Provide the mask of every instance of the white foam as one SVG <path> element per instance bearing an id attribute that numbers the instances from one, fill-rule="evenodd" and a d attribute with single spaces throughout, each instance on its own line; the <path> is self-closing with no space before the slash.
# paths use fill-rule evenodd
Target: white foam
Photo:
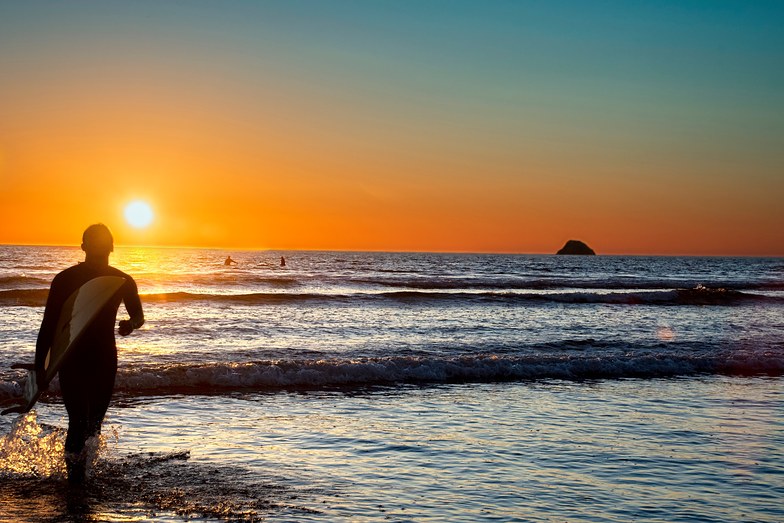
<path id="1" fill-rule="evenodd" d="M 143 366 L 121 369 L 116 380 L 116 389 L 131 394 L 151 394 L 172 392 L 213 393 L 222 390 L 362 386 L 408 383 L 479 382 L 544 379 L 647 378 L 702 374 L 765 374 L 780 375 L 784 373 L 784 355 L 766 353 L 765 358 L 753 352 L 746 354 L 709 355 L 705 352 L 695 354 L 686 350 L 667 353 L 626 354 L 622 355 L 563 355 L 501 356 L 489 354 L 459 357 L 401 357 L 343 360 L 339 359 L 255 362 L 251 363 Z"/>

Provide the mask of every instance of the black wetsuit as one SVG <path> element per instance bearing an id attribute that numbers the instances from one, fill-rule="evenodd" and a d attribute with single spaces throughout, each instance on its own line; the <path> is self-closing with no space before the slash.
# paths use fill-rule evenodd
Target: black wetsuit
<path id="1" fill-rule="evenodd" d="M 124 302 L 129 315 L 133 317 L 142 315 L 142 309 L 135 281 L 130 276 L 106 264 L 96 264 L 84 262 L 58 273 L 52 282 L 36 347 L 36 369 L 42 369 L 46 355 L 54 339 L 55 331 L 63 304 L 72 293 L 88 281 L 99 276 L 118 276 L 124 278 L 126 282 L 114 299 L 102 311 L 69 354 L 59 370 L 59 378 L 62 395 L 69 419 L 68 431 L 65 446 L 65 452 L 81 453 L 88 438 L 98 434 L 112 394 L 117 366 L 117 353 L 114 334 L 115 321 L 120 302 Z"/>

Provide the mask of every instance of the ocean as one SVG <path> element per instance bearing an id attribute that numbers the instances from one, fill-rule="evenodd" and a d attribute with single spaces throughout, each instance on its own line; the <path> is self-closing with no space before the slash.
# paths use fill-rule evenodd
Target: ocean
<path id="1" fill-rule="evenodd" d="M 118 247 L 109 261 L 136 278 L 148 323 L 126 339 L 118 336 L 119 366 L 114 396 L 84 489 L 67 488 L 62 457 L 66 417 L 56 382 L 31 414 L 0 417 L 0 521 L 158 521 L 626 522 L 631 521 L 782 522 L 784 514 L 784 258 L 596 256 L 268 251 Z M 9 406 L 21 393 L 22 374 L 9 365 L 31 361 L 50 281 L 57 272 L 83 259 L 83 252 L 73 247 L 0 246 L 0 407 Z M 239 264 L 223 265 L 228 254 Z"/>

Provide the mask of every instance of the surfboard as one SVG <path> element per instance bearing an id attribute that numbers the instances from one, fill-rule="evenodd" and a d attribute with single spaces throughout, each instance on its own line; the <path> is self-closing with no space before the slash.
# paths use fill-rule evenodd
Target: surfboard
<path id="1" fill-rule="evenodd" d="M 56 328 L 54 340 L 46 356 L 44 367 L 43 381 L 47 386 L 56 375 L 71 350 L 103 309 L 115 296 L 125 282 L 124 278 L 116 276 L 102 276 L 89 280 L 78 289 L 64 302 Z M 38 400 L 42 391 L 37 387 L 34 364 L 12 364 L 12 368 L 28 370 L 24 389 L 24 393 L 19 405 L 3 410 L 1 414 L 28 412 Z"/>

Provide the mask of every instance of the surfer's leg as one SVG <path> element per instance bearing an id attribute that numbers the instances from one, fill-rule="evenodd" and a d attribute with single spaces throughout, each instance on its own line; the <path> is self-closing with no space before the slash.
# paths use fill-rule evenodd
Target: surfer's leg
<path id="1" fill-rule="evenodd" d="M 82 483 L 85 476 L 85 459 L 83 453 L 88 430 L 89 398 L 89 392 L 86 385 L 87 380 L 75 373 L 65 372 L 60 371 L 60 385 L 64 403 L 68 416 L 68 429 L 65 444 L 65 458 L 69 481 L 73 483 Z"/>
<path id="2" fill-rule="evenodd" d="M 65 444 L 65 450 L 68 452 L 80 452 L 84 445 L 87 430 L 89 409 L 89 392 L 86 386 L 87 380 L 78 376 L 68 373 L 60 372 L 60 386 L 65 407 L 69 418 L 68 431 Z"/>
<path id="3" fill-rule="evenodd" d="M 85 480 L 88 457 L 85 446 L 89 438 L 100 434 L 101 425 L 109 405 L 113 389 L 117 366 L 116 350 L 113 345 L 107 348 L 93 352 L 89 359 L 71 360 L 67 368 L 63 367 L 60 371 L 60 383 L 64 403 L 69 416 L 69 424 L 65 447 L 66 464 L 70 482 L 81 483 Z"/>
<path id="4" fill-rule="evenodd" d="M 89 406 L 88 421 L 86 437 L 89 438 L 95 436 L 100 435 L 102 423 L 109 406 L 113 391 L 116 373 L 116 359 L 105 363 L 102 369 L 95 371 L 96 381 L 89 398 Z"/>

